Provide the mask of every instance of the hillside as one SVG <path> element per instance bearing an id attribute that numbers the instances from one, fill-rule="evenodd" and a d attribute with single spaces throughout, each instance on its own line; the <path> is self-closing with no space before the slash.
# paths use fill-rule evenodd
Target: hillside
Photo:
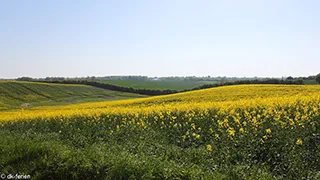
<path id="1" fill-rule="evenodd" d="M 161 90 L 179 90 L 177 91 L 195 88 L 206 84 L 214 84 L 218 82 L 216 81 L 194 81 L 182 80 L 168 81 L 158 80 L 160 81 L 154 80 L 127 80 L 104 80 L 100 81 L 100 82 L 113 85 L 125 87 L 131 87 L 137 89 L 142 89 Z"/>
<path id="2" fill-rule="evenodd" d="M 316 85 L 237 85 L 233 86 L 227 86 L 187 92 L 168 95 L 150 97 L 142 98 L 121 100 L 102 102 L 91 102 L 59 106 L 49 107 L 38 107 L 30 111 L 25 111 L 23 115 L 26 117 L 41 117 L 43 116 L 48 117 L 48 111 L 54 116 L 58 114 L 63 115 L 68 115 L 81 114 L 85 116 L 95 113 L 95 114 L 116 113 L 127 114 L 125 113 L 143 112 L 147 113 L 157 111 L 171 111 L 174 109 L 178 110 L 195 109 L 199 108 L 204 109 L 213 106 L 219 107 L 223 105 L 232 107 L 241 106 L 244 104 L 256 104 L 268 102 L 272 104 L 279 101 L 283 103 L 291 100 L 292 98 L 297 99 L 297 97 L 320 96 L 320 86 Z M 2 119 L 14 119 L 20 117 L 20 111 L 4 113 Z M 74 110 L 82 110 L 80 112 Z"/>
<path id="3" fill-rule="evenodd" d="M 216 103 L 233 102 L 249 100 L 266 100 L 270 98 L 288 98 L 298 96 L 320 95 L 320 85 L 233 85 L 231 86 L 226 86 L 186 92 L 167 95 L 157 96 L 140 99 L 127 100 L 123 101 L 103 102 L 96 105 L 98 106 L 102 106 L 102 104 L 106 106 L 131 106 L 129 107 L 137 106 L 137 107 L 154 105 L 155 106 L 160 105 L 177 104 L 196 103 L 200 103 L 204 104 L 209 103 Z M 89 105 L 94 108 L 94 103 Z M 84 107 L 90 104 L 84 104 L 83 104 Z"/>
<path id="4" fill-rule="evenodd" d="M 0 81 L 0 110 L 2 110 L 14 107 L 19 107 L 24 106 L 24 107 L 44 105 L 52 105 L 67 104 L 84 102 L 97 101 L 104 101 L 122 99 L 128 99 L 133 98 L 144 97 L 144 96 L 131 93 L 127 93 L 107 90 L 83 85 L 68 85 L 56 84 L 38 83 L 30 82 L 8 81 Z"/>
<path id="5" fill-rule="evenodd" d="M 167 102 L 181 102 L 179 101 L 188 102 L 205 102 L 203 101 L 216 102 L 231 101 L 240 100 L 260 98 L 279 97 L 289 97 L 301 94 L 306 95 L 314 93 L 320 93 L 320 86 L 316 85 L 234 85 L 230 86 L 226 86 L 201 90 L 191 91 L 187 92 L 155 97 L 148 98 L 142 101 L 153 101 L 153 103 L 156 101 L 160 103 Z"/>

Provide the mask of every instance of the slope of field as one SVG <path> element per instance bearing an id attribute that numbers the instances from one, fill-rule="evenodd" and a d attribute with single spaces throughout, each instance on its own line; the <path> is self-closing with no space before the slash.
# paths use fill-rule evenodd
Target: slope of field
<path id="1" fill-rule="evenodd" d="M 69 104 L 74 103 L 94 101 L 103 101 L 121 99 L 127 99 L 131 98 L 144 97 L 136 94 L 111 91 L 102 89 L 89 86 L 79 85 L 67 85 L 53 84 L 39 83 L 29 82 L 7 81 L 0 81 L 0 110 L 7 109 L 20 106 L 27 107 L 31 106 L 48 105 Z"/>
<path id="2" fill-rule="evenodd" d="M 233 101 L 251 99 L 257 99 L 276 98 L 278 97 L 283 98 L 295 96 L 300 95 L 307 96 L 316 93 L 320 93 L 320 86 L 295 85 L 235 85 L 231 86 L 226 86 L 201 90 L 187 92 L 170 95 L 154 97 L 142 100 L 142 103 L 146 104 L 146 102 L 156 103 L 179 102 L 216 102 Z"/>
<path id="3" fill-rule="evenodd" d="M 240 85 L 229 86 L 162 96 L 138 99 L 59 106 L 33 108 L 28 110 L 19 110 L 8 112 L 1 112 L 0 121 L 0 165 L 3 173 L 22 172 L 30 175 L 36 179 L 58 179 L 62 177 L 66 179 L 205 179 L 319 179 L 320 175 L 320 85 Z"/>
<path id="4" fill-rule="evenodd" d="M 127 87 L 131 87 L 137 89 L 143 89 L 162 90 L 182 90 L 195 88 L 205 84 L 211 84 L 218 83 L 215 81 L 147 81 L 129 80 L 105 80 L 100 82 L 104 83 L 118 86 Z"/>
<path id="5" fill-rule="evenodd" d="M 52 106 L 42 106 L 30 108 L 31 111 L 25 111 L 21 114 L 20 110 L 4 113 L 0 119 L 15 119 L 23 117 L 24 118 L 34 118 L 44 116 L 43 118 L 53 116 L 63 115 L 64 116 L 79 114 L 87 115 L 94 114 L 98 114 L 114 112 L 121 113 L 126 113 L 162 111 L 172 111 L 172 109 L 193 109 L 200 108 L 204 109 L 216 106 L 224 106 L 235 107 L 240 104 L 245 104 L 249 105 L 263 103 L 275 104 L 276 103 L 283 103 L 293 99 L 297 99 L 305 97 L 309 97 L 318 96 L 320 93 L 320 86 L 316 85 L 246 85 L 237 85 L 233 86 L 227 86 L 202 90 L 180 93 L 169 95 L 123 100 L 89 103 L 83 103 L 50 107 Z"/>

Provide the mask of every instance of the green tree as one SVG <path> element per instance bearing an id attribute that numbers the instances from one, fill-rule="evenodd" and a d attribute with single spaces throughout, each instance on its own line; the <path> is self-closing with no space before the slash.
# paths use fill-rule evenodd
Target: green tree
<path id="1" fill-rule="evenodd" d="M 285 79 L 287 80 L 291 80 L 289 81 L 294 80 L 294 78 L 290 76 Z"/>
<path id="2" fill-rule="evenodd" d="M 320 73 L 316 75 L 315 79 L 320 85 Z"/>
<path id="3" fill-rule="evenodd" d="M 20 77 L 16 79 L 19 81 L 30 81 L 34 80 L 30 77 Z"/>

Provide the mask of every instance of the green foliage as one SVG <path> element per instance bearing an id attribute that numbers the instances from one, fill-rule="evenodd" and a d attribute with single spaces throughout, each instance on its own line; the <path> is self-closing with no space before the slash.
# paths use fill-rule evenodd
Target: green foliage
<path id="1" fill-rule="evenodd" d="M 315 79 L 320 85 L 320 73 L 316 75 Z"/>

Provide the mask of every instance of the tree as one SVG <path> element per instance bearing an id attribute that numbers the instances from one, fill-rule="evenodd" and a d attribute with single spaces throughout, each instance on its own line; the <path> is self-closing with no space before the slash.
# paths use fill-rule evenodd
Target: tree
<path id="1" fill-rule="evenodd" d="M 294 78 L 290 76 L 285 79 L 290 81 L 294 79 Z"/>
<path id="2" fill-rule="evenodd" d="M 303 78 L 299 78 L 296 80 L 296 84 L 303 84 L 304 83 Z"/>
<path id="3" fill-rule="evenodd" d="M 30 81 L 34 80 L 30 77 L 20 77 L 16 79 L 19 81 Z"/>
<path id="4" fill-rule="evenodd" d="M 315 79 L 320 85 L 320 73 L 316 75 Z"/>

